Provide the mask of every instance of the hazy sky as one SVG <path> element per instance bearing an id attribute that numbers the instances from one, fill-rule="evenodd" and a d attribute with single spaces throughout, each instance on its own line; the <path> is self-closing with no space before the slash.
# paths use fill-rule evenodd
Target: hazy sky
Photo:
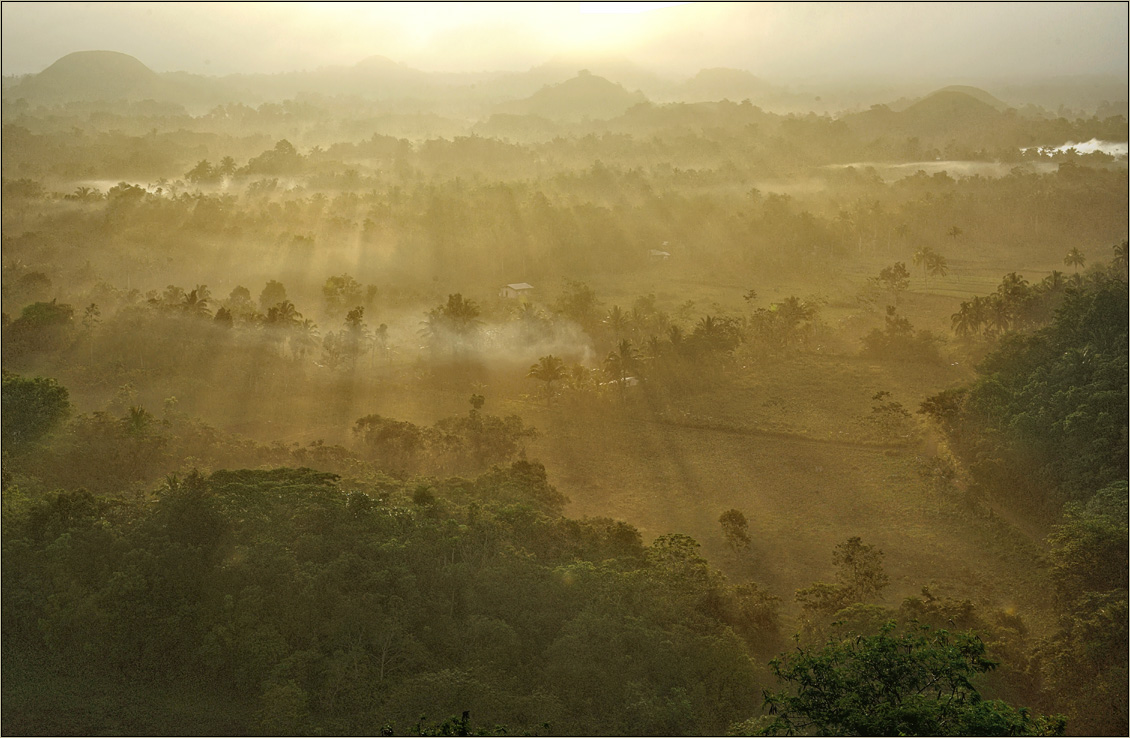
<path id="1" fill-rule="evenodd" d="M 881 75 L 885 77 L 1005 77 L 1127 72 L 1127 3 L 410 3 L 2 3 L 3 74 L 37 73 L 67 52 L 102 48 L 131 54 L 156 71 L 182 70 L 199 73 L 273 72 L 352 64 L 370 55 L 382 55 L 412 67 L 432 71 L 523 70 L 559 55 L 619 55 L 662 72 L 692 74 L 705 67 L 726 66 L 746 69 L 771 79 Z"/>

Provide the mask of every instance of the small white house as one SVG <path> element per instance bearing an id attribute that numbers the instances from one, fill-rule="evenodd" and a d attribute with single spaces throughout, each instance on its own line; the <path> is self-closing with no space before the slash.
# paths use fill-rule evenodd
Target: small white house
<path id="1" fill-rule="evenodd" d="M 534 287 L 527 283 L 514 283 L 504 286 L 500 291 L 499 296 L 504 298 L 515 299 L 524 299 L 528 298 Z"/>

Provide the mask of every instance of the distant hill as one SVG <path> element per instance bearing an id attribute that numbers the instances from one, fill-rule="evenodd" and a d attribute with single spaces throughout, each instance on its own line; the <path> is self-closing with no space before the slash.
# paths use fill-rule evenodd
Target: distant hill
<path id="1" fill-rule="evenodd" d="M 925 131 L 954 131 L 972 128 L 997 121 L 1003 114 L 995 106 L 969 93 L 955 89 L 947 88 L 930 94 L 906 108 L 901 114 L 902 125 Z M 989 97 L 988 93 L 982 93 Z"/>
<path id="2" fill-rule="evenodd" d="M 937 91 L 938 93 L 945 92 L 954 92 L 963 93 L 980 101 L 991 106 L 999 112 L 1003 112 L 1013 107 L 983 89 L 971 86 L 959 85 L 951 85 Z"/>
<path id="3" fill-rule="evenodd" d="M 405 67 L 389 58 L 381 55 L 372 55 L 357 62 L 353 67 L 356 70 L 366 72 L 382 72 L 400 69 L 404 69 Z"/>
<path id="4" fill-rule="evenodd" d="M 166 97 L 167 85 L 159 75 L 133 56 L 115 51 L 82 51 L 69 54 L 59 59 L 40 73 L 29 77 L 11 90 L 12 97 L 21 97 L 48 102 L 99 100 L 137 99 Z"/>
<path id="5" fill-rule="evenodd" d="M 531 89 L 530 94 L 543 86 L 561 83 L 575 76 L 578 70 L 587 69 L 593 74 L 620 85 L 631 91 L 639 90 L 649 97 L 656 91 L 670 86 L 671 82 L 658 76 L 654 73 L 639 66 L 622 56 L 558 56 L 543 64 L 532 68 L 521 76 L 531 81 L 537 80 L 536 86 Z"/>
<path id="6" fill-rule="evenodd" d="M 747 71 L 728 68 L 712 68 L 702 70 L 693 77 L 677 87 L 675 93 L 678 99 L 685 102 L 712 102 L 726 99 L 736 102 L 748 99 L 756 105 L 760 100 L 777 98 L 781 92 L 775 87 Z"/>
<path id="7" fill-rule="evenodd" d="M 941 88 L 921 97 L 905 98 L 889 105 L 890 109 L 897 112 L 902 112 L 916 105 L 927 101 L 934 96 L 944 93 L 960 93 L 992 107 L 999 112 L 1003 112 L 1013 107 L 985 90 L 977 87 L 962 85 L 952 85 Z"/>
<path id="8" fill-rule="evenodd" d="M 528 98 L 504 103 L 496 107 L 496 113 L 539 116 L 554 121 L 577 121 L 587 117 L 591 119 L 609 119 L 620 115 L 636 104 L 647 102 L 647 98 L 640 92 L 631 93 L 621 86 L 583 69 L 577 76 L 558 84 L 546 86 Z"/>
<path id="9" fill-rule="evenodd" d="M 900 111 L 884 105 L 876 105 L 864 112 L 845 115 L 842 119 L 851 129 L 863 135 L 874 136 L 892 135 L 923 138 L 938 143 L 958 138 L 984 145 L 997 141 L 1008 141 L 1015 124 L 1015 115 L 1011 108 L 982 90 L 976 88 L 948 87 L 936 91 L 913 102 Z"/>

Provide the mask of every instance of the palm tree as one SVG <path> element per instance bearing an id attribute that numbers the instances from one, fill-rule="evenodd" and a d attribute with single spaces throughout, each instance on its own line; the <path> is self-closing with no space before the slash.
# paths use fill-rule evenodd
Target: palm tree
<path id="1" fill-rule="evenodd" d="M 79 186 L 69 198 L 81 201 L 96 201 L 101 199 L 101 194 L 97 189 L 86 186 Z"/>
<path id="2" fill-rule="evenodd" d="M 916 266 L 921 266 L 923 269 L 924 283 L 927 279 L 926 270 L 926 264 L 928 263 L 930 255 L 934 253 L 932 249 L 923 245 L 917 249 L 913 257 L 913 264 Z"/>
<path id="3" fill-rule="evenodd" d="M 1125 240 L 1113 247 L 1115 255 L 1111 263 L 1111 269 L 1121 278 L 1125 278 L 1127 274 L 1128 264 L 1128 248 L 1130 248 L 1130 242 Z"/>
<path id="4" fill-rule="evenodd" d="M 622 394 L 631 369 L 637 365 L 637 355 L 628 340 L 622 340 L 619 344 L 617 350 L 610 352 L 604 361 L 605 370 L 617 383 Z"/>
<path id="5" fill-rule="evenodd" d="M 204 317 L 211 317 L 211 313 L 208 307 L 208 302 L 210 298 L 210 293 L 206 285 L 197 285 L 189 294 L 184 297 L 183 306 L 186 313 L 193 316 Z"/>
<path id="6" fill-rule="evenodd" d="M 939 254 L 933 253 L 926 266 L 927 272 L 932 276 L 941 277 L 945 277 L 948 272 L 948 266 L 946 258 Z"/>
<path id="7" fill-rule="evenodd" d="M 665 352 L 666 345 L 657 335 L 653 335 L 645 342 L 644 349 L 644 354 L 647 360 L 654 362 L 658 361 Z"/>
<path id="8" fill-rule="evenodd" d="M 230 156 L 224 156 L 215 170 L 215 172 L 223 176 L 232 176 L 236 172 L 237 166 L 235 160 Z"/>
<path id="9" fill-rule="evenodd" d="M 622 309 L 617 305 L 613 305 L 602 322 L 611 329 L 616 340 L 622 340 L 628 326 L 628 317 Z"/>
<path id="10" fill-rule="evenodd" d="M 1063 274 L 1057 270 L 1053 270 L 1049 275 L 1042 280 L 1038 286 L 1039 289 L 1046 293 L 1055 294 L 1063 290 L 1065 286 Z"/>
<path id="11" fill-rule="evenodd" d="M 527 377 L 540 381 L 545 382 L 545 393 L 548 407 L 551 402 L 553 394 L 552 389 L 553 382 L 564 379 L 566 375 L 565 365 L 563 360 L 553 355 L 547 355 L 539 358 L 538 362 L 530 367 Z"/>
<path id="12" fill-rule="evenodd" d="M 1085 257 L 1079 249 L 1073 247 L 1067 254 L 1064 259 L 1065 266 L 1066 265 L 1074 266 L 1076 274 L 1078 272 L 1078 268 L 1085 265 L 1086 261 Z"/>
<path id="13" fill-rule="evenodd" d="M 987 319 L 988 327 L 994 332 L 998 334 L 1002 334 L 1007 331 L 1013 322 L 1012 307 L 1008 301 L 999 295 L 992 295 L 989 299 L 987 307 Z"/>
<path id="14" fill-rule="evenodd" d="M 976 332 L 979 327 L 979 322 L 974 303 L 967 301 L 963 301 L 958 312 L 952 315 L 951 320 L 951 325 L 954 332 L 963 337 L 971 333 Z"/>
<path id="15" fill-rule="evenodd" d="M 918 248 L 913 257 L 913 263 L 917 266 L 921 266 L 923 270 L 924 284 L 928 284 L 928 274 L 938 274 L 940 268 L 940 272 L 943 277 L 947 269 L 945 259 L 931 248 L 927 246 L 923 246 Z"/>
<path id="16" fill-rule="evenodd" d="M 985 297 L 975 296 L 971 303 L 971 315 L 970 319 L 976 331 L 983 331 L 988 320 L 989 314 L 989 299 Z"/>
<path id="17" fill-rule="evenodd" d="M 291 351 L 295 359 L 302 359 L 319 345 L 318 329 L 312 320 L 306 319 L 294 326 L 290 341 Z"/>
<path id="18" fill-rule="evenodd" d="M 297 311 L 293 303 L 288 300 L 284 300 L 268 310 L 266 318 L 267 323 L 275 326 L 284 327 L 299 325 L 302 320 L 302 314 Z"/>
<path id="19" fill-rule="evenodd" d="M 711 352 L 728 350 L 734 348 L 740 340 L 734 320 L 724 316 L 719 318 L 708 315 L 699 320 L 694 329 L 692 336 L 696 344 Z M 792 309 L 801 317 L 810 315 L 810 307 L 793 298 L 797 302 Z"/>
<path id="20" fill-rule="evenodd" d="M 141 406 L 131 406 L 122 421 L 127 433 L 132 436 L 140 436 L 144 434 L 153 421 L 153 416 Z"/>
<path id="21" fill-rule="evenodd" d="M 92 302 L 85 310 L 82 324 L 88 331 L 100 322 L 100 310 L 96 304 Z"/>
<path id="22" fill-rule="evenodd" d="M 962 229 L 955 225 L 948 228 L 947 235 L 956 240 L 956 238 L 962 235 L 963 233 Z"/>
<path id="23" fill-rule="evenodd" d="M 342 333 L 344 341 L 348 348 L 352 360 L 355 364 L 358 357 L 367 352 L 372 342 L 372 334 L 368 327 L 363 321 L 364 307 L 358 306 L 348 312 L 345 321 L 345 327 Z"/>

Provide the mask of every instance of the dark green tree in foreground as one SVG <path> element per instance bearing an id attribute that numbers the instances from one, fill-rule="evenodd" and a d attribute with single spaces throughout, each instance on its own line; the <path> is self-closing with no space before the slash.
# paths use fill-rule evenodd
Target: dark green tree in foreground
<path id="1" fill-rule="evenodd" d="M 895 634 L 895 623 L 889 622 L 877 634 L 830 641 L 821 648 L 799 648 L 797 653 L 776 658 L 769 665 L 786 690 L 764 694 L 769 716 L 732 726 L 736 734 L 789 735 L 1063 735 L 1065 719 L 1033 715 L 1025 708 L 1015 708 L 1001 701 L 983 699 L 971 680 L 998 665 L 986 657 L 984 643 L 972 633 L 956 634 L 921 626 L 902 634 Z"/>

